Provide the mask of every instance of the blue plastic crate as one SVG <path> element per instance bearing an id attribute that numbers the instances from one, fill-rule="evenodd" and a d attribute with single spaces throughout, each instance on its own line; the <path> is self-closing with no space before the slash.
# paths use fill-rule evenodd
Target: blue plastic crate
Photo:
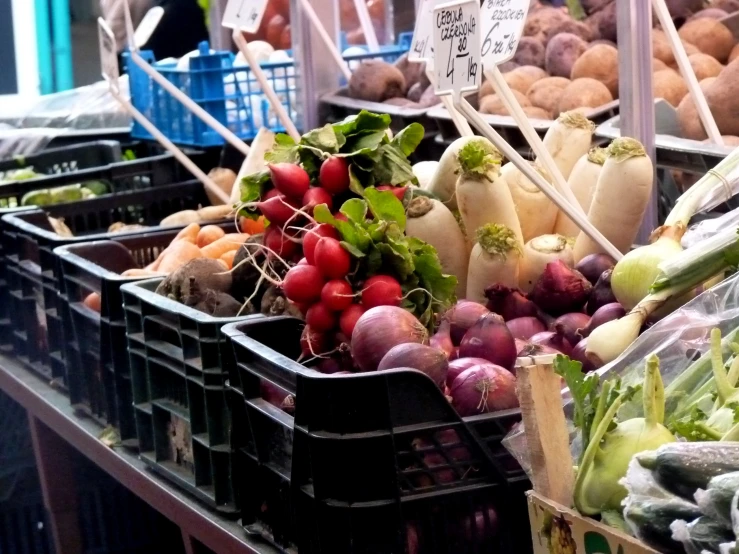
<path id="1" fill-rule="evenodd" d="M 148 62 L 153 64 L 162 75 L 216 119 L 243 140 L 252 140 L 263 125 L 274 132 L 284 132 L 284 128 L 264 95 L 256 78 L 248 65 L 233 65 L 236 58 L 231 52 L 210 50 L 208 42 L 199 44 L 200 55 L 190 58 L 188 70 L 177 70 L 178 62 L 164 60 L 156 64 L 151 52 L 143 51 L 139 54 Z M 173 142 L 183 145 L 202 147 L 223 146 L 224 139 L 194 115 L 136 65 L 127 61 L 127 70 L 129 74 L 132 103 L 140 111 Z M 298 110 L 296 69 L 293 61 L 280 62 L 263 62 L 261 67 L 292 120 L 301 128 L 301 115 Z M 345 57 L 350 66 L 366 59 L 379 58 L 392 63 L 410 48 L 412 33 L 402 33 L 396 45 L 382 46 L 379 52 L 357 54 Z M 143 139 L 154 138 L 135 121 L 131 133 L 134 138 Z"/>

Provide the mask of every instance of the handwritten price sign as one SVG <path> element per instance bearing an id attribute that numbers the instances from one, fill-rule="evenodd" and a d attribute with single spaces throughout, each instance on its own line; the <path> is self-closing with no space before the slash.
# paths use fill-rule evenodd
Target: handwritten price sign
<path id="1" fill-rule="evenodd" d="M 434 62 L 436 77 L 436 95 L 452 94 L 457 95 L 463 92 L 470 92 L 478 89 L 480 85 L 481 64 L 480 53 L 480 8 L 478 0 L 464 0 L 438 5 L 433 12 L 432 22 L 433 28 Z"/>
<path id="2" fill-rule="evenodd" d="M 433 58 L 432 27 L 433 8 L 437 2 L 436 0 L 421 0 L 417 14 L 417 19 L 408 59 L 412 62 L 420 62 Z"/>
<path id="3" fill-rule="evenodd" d="M 513 57 L 517 49 L 519 41 L 522 35 L 530 2 L 529 0 L 484 0 L 481 10 L 483 40 L 481 53 L 483 58 L 483 62 L 486 67 L 491 67 L 504 63 Z"/>
<path id="4" fill-rule="evenodd" d="M 237 29 L 249 33 L 256 33 L 259 28 L 269 0 L 229 0 L 225 10 L 222 22 L 222 26 L 233 29 Z"/>

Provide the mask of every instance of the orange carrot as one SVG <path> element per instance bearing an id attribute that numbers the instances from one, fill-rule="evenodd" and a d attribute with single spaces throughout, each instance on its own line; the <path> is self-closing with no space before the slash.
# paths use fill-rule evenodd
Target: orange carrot
<path id="1" fill-rule="evenodd" d="M 101 312 L 101 296 L 98 292 L 94 292 L 85 297 L 83 304 L 90 309 L 95 311 L 99 313 Z"/>
<path id="2" fill-rule="evenodd" d="M 240 221 L 240 228 L 242 232 L 252 235 L 257 234 L 264 232 L 265 228 L 265 220 L 264 216 L 260 216 L 259 218 L 255 220 L 250 218 L 242 217 Z"/>
<path id="3" fill-rule="evenodd" d="M 248 239 L 250 235 L 241 233 L 234 233 L 230 234 L 226 234 L 221 238 L 201 249 L 203 256 L 216 259 L 220 258 L 224 253 L 232 250 L 236 250 Z"/>
<path id="4" fill-rule="evenodd" d="M 229 270 L 233 268 L 233 264 L 234 260 L 237 250 L 234 249 L 224 253 L 219 259 L 220 261 L 224 262 Z"/>
<path id="5" fill-rule="evenodd" d="M 197 237 L 201 229 L 199 223 L 191 223 L 181 230 L 176 236 L 173 240 L 173 242 L 181 240 L 185 240 L 194 244 L 196 243 Z"/>
<path id="6" fill-rule="evenodd" d="M 200 231 L 197 235 L 196 243 L 198 247 L 202 248 L 212 243 L 221 238 L 225 235 L 225 231 L 220 227 L 213 225 L 206 225 L 200 229 Z"/>
<path id="7" fill-rule="evenodd" d="M 192 259 L 203 257 L 201 250 L 194 244 L 186 240 L 178 240 L 170 245 L 166 250 L 164 256 L 161 261 L 158 268 L 158 272 L 163 273 L 169 273 L 177 269 Z"/>

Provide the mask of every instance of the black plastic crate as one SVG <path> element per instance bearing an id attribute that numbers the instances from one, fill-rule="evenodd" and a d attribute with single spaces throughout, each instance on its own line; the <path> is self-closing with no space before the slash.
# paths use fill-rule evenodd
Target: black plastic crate
<path id="1" fill-rule="evenodd" d="M 139 235 L 120 237 L 113 236 L 111 240 L 66 245 L 53 250 L 59 261 L 61 283 L 60 303 L 71 315 L 72 327 L 64 330 L 65 342 L 80 355 L 80 367 L 67 366 L 68 387 L 72 404 L 103 424 L 111 424 L 118 428 L 123 446 L 137 448 L 137 443 L 134 419 L 124 311 L 120 289 L 123 284 L 144 280 L 140 277 L 125 277 L 120 275 L 128 269 L 144 267 L 155 260 L 162 251 L 169 246 L 180 230 L 174 229 L 165 231 L 154 231 Z M 100 314 L 84 305 L 83 300 L 93 292 L 100 295 L 101 309 Z M 234 227 L 233 221 L 217 223 L 226 231 Z"/>
<path id="2" fill-rule="evenodd" d="M 122 285 L 128 343 L 136 427 L 141 458 L 154 470 L 175 484 L 226 515 L 238 515 L 232 478 L 231 418 L 227 393 L 229 378 L 235 367 L 233 353 L 220 329 L 223 325 L 236 321 L 264 319 L 260 314 L 235 318 L 216 318 L 154 293 L 161 278 Z"/>
<path id="3" fill-rule="evenodd" d="M 64 385 L 65 373 L 62 329 L 71 325 L 68 314 L 64 314 L 58 305 L 59 273 L 53 249 L 68 244 L 100 240 L 145 232 L 141 230 L 124 233 L 109 233 L 108 228 L 113 222 L 136 223 L 147 225 L 158 225 L 163 218 L 175 212 L 210 204 L 201 183 L 187 179 L 188 173 L 171 157 L 117 179 L 114 193 L 78 202 L 48 206 L 43 210 L 31 210 L 7 214 L 0 219 L 0 229 L 2 233 L 3 261 L 8 285 L 6 290 L 0 289 L 0 302 L 9 304 L 13 317 L 0 322 L 0 344 L 10 345 L 23 363 L 43 377 Z M 54 232 L 46 215 L 62 218 L 75 237 L 62 237 Z M 70 361 L 76 361 L 74 349 L 70 349 Z"/>
<path id="4" fill-rule="evenodd" d="M 31 167 L 36 172 L 46 176 L 104 166 L 117 162 L 124 161 L 120 143 L 116 141 L 101 140 L 97 141 L 82 143 L 64 147 L 47 149 L 40 152 L 26 156 L 22 155 L 0 160 L 0 181 L 4 176 L 4 172 Z"/>
<path id="5" fill-rule="evenodd" d="M 324 375 L 296 363 L 303 322 L 287 316 L 229 324 L 222 331 L 232 340 L 252 436 L 236 455 L 241 483 L 242 522 L 247 532 L 261 535 L 286 551 L 296 548 L 302 554 L 385 554 L 511 553 L 524 554 L 532 551 L 525 493 L 531 487 L 522 470 L 501 445 L 502 438 L 521 417 L 518 409 L 461 419 L 432 380 L 418 371 L 402 370 L 346 375 Z M 262 399 L 261 388 L 265 381 L 295 394 L 295 418 Z M 497 534 L 489 533 L 493 522 L 486 514 L 491 506 L 497 514 Z"/>

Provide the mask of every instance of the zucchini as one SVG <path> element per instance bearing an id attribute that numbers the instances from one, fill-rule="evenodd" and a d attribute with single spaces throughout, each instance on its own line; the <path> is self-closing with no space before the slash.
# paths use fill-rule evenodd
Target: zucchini
<path id="1" fill-rule="evenodd" d="M 657 481 L 668 490 L 691 501 L 697 489 L 706 489 L 710 480 L 714 477 L 727 473 L 739 471 L 739 443 L 703 442 L 688 443 L 683 441 L 664 445 L 655 451 L 645 452 L 637 454 L 636 458 L 641 466 L 652 471 Z"/>
<path id="2" fill-rule="evenodd" d="M 645 543 L 659 551 L 668 554 L 676 553 L 683 554 L 683 549 L 678 542 L 672 539 L 672 532 L 669 526 L 676 520 L 684 520 L 691 521 L 701 516 L 701 510 L 694 504 L 678 498 L 662 499 L 641 496 L 627 498 L 624 510 L 624 517 L 636 536 Z"/>
<path id="3" fill-rule="evenodd" d="M 704 551 L 712 552 L 714 553 L 719 551 L 719 546 L 734 539 L 733 533 L 726 528 L 709 517 L 703 516 L 698 518 L 690 523 L 680 520 L 675 521 L 671 526 L 673 533 L 673 539 L 682 543 L 685 552 L 689 554 L 699 554 Z"/>
<path id="4" fill-rule="evenodd" d="M 711 479 L 706 490 L 700 490 L 696 492 L 695 497 L 699 506 L 705 514 L 724 524 L 727 528 L 731 526 L 731 507 L 733 499 L 739 489 L 739 472 L 734 472 L 715 477 Z"/>
<path id="5" fill-rule="evenodd" d="M 738 490 L 733 499 L 731 507 L 731 518 L 733 531 L 737 539 L 739 539 L 739 492 Z"/>

